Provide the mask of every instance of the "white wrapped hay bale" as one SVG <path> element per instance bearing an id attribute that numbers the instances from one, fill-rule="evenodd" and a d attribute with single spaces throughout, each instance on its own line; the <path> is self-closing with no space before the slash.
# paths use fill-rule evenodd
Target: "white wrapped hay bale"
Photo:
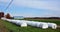
<path id="1" fill-rule="evenodd" d="M 10 19 L 2 18 L 2 19 L 7 21 L 10 22 L 12 20 Z"/>
<path id="2" fill-rule="evenodd" d="M 6 18 L 1 18 L 2 20 L 6 20 Z"/>
<path id="3" fill-rule="evenodd" d="M 36 25 L 38 24 L 35 22 L 28 22 L 27 24 L 31 26 L 33 26 L 38 27 Z"/>
<path id="4" fill-rule="evenodd" d="M 16 21 L 17 26 L 18 25 L 20 25 L 24 22 L 20 21 Z"/>
<path id="5" fill-rule="evenodd" d="M 38 27 L 39 27 L 43 29 L 44 29 L 48 28 L 48 24 L 43 22 L 37 22 L 31 21 L 27 21 L 27 25 Z"/>
<path id="6" fill-rule="evenodd" d="M 18 20 L 12 20 L 11 18 L 11 21 L 20 21 Z"/>
<path id="7" fill-rule="evenodd" d="M 16 24 L 17 21 L 11 21 L 11 22 Z"/>
<path id="8" fill-rule="evenodd" d="M 52 27 L 50 28 L 55 29 L 57 28 L 57 24 L 53 23 L 48 23 L 48 27 Z"/>
<path id="9" fill-rule="evenodd" d="M 8 22 L 11 22 L 21 26 L 22 27 L 26 27 L 27 25 L 27 23 L 23 21 L 17 20 L 11 20 Z"/>
<path id="10" fill-rule="evenodd" d="M 16 21 L 15 24 L 20 25 L 19 22 L 21 21 Z"/>
<path id="11" fill-rule="evenodd" d="M 32 21 L 26 21 L 27 25 L 35 26 L 36 23 Z"/>
<path id="12" fill-rule="evenodd" d="M 5 21 L 11 22 L 11 19 L 1 18 L 3 20 L 7 20 Z"/>
<path id="13" fill-rule="evenodd" d="M 16 24 L 21 26 L 22 27 L 27 27 L 27 23 L 23 21 L 17 21 Z"/>
<path id="14" fill-rule="evenodd" d="M 12 20 L 10 19 L 5 19 L 10 22 Z"/>
<path id="15" fill-rule="evenodd" d="M 22 22 L 21 27 L 27 27 L 27 23 L 23 23 Z"/>
<path id="16" fill-rule="evenodd" d="M 44 29 L 48 28 L 48 24 L 47 23 L 39 22 L 37 23 L 37 27 L 39 27 L 43 29 Z"/>
<path id="17" fill-rule="evenodd" d="M 11 20 L 12 23 L 15 23 L 20 20 Z"/>
<path id="18" fill-rule="evenodd" d="M 0 19 L 6 20 L 10 22 L 14 23 L 21 26 L 22 27 L 26 27 L 28 25 L 32 26 L 39 27 L 43 29 L 45 29 L 49 27 L 53 28 L 51 29 L 56 29 L 57 27 L 58 26 L 54 23 L 50 23 L 40 22 L 29 21 L 25 20 L 15 20 L 3 18 Z"/>

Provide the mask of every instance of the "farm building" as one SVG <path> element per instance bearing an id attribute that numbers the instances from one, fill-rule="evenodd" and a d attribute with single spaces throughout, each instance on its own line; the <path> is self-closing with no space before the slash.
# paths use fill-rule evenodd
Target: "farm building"
<path id="1" fill-rule="evenodd" d="M 8 12 L 5 16 L 4 13 L 5 12 L 0 12 L 0 19 L 3 18 L 12 19 L 14 17 L 11 17 L 11 16 Z"/>
<path id="2" fill-rule="evenodd" d="M 4 16 L 4 12 L 0 12 L 0 20 L 2 16 L 3 18 Z"/>
<path id="3" fill-rule="evenodd" d="M 21 16 L 14 16 L 14 19 L 23 19 L 25 17 Z"/>

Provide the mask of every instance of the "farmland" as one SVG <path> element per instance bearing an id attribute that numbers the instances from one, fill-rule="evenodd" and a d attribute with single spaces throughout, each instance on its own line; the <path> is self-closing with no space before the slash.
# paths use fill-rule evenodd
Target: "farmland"
<path id="1" fill-rule="evenodd" d="M 10 32 L 60 32 L 60 28 L 58 28 L 54 30 L 50 28 L 46 29 L 43 29 L 35 27 L 29 26 L 25 27 L 21 27 L 12 23 L 9 22 L 4 20 L 0 20 L 1 23 L 0 24 L 3 23 L 4 27 L 6 27 L 6 31 L 7 30 Z M 60 20 L 58 19 L 23 19 L 26 20 L 34 21 L 47 22 L 52 22 L 57 24 L 60 25 Z"/>

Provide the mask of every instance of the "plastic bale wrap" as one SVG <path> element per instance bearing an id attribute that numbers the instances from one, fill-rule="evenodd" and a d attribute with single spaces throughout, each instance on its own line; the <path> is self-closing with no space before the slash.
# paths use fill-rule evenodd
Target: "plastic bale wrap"
<path id="1" fill-rule="evenodd" d="M 41 27 L 39 28 L 45 29 L 49 27 L 53 28 L 51 29 L 56 29 L 57 28 L 57 24 L 53 23 L 51 23 L 39 22 L 30 21 L 24 20 L 16 20 L 3 18 L 1 19 L 6 20 L 8 21 L 16 24 L 21 26 L 22 27 L 26 27 L 28 25 L 36 27 Z"/>
<path id="2" fill-rule="evenodd" d="M 38 27 L 36 25 L 38 24 L 35 22 L 30 22 L 26 24 L 29 24 L 27 25 Z"/>
<path id="3" fill-rule="evenodd" d="M 48 23 L 48 26 L 52 28 L 52 29 L 56 29 L 57 28 L 57 24 L 53 23 Z"/>
<path id="4" fill-rule="evenodd" d="M 1 18 L 2 20 L 6 20 L 6 18 Z"/>
<path id="5" fill-rule="evenodd" d="M 21 27 L 27 27 L 27 23 L 23 23 L 22 22 Z"/>
<path id="6" fill-rule="evenodd" d="M 48 24 L 44 22 L 36 22 L 36 26 L 41 28 L 44 29 L 48 28 Z"/>
<path id="7" fill-rule="evenodd" d="M 43 22 L 37 22 L 31 21 L 27 21 L 27 25 L 38 27 L 39 27 L 43 29 L 44 29 L 48 28 L 48 24 Z"/>
<path id="8" fill-rule="evenodd" d="M 10 19 L 5 19 L 10 22 L 12 20 Z"/>
<path id="9" fill-rule="evenodd" d="M 37 27 L 39 27 L 43 29 L 49 28 L 47 27 L 49 26 L 45 23 L 37 23 Z"/>
<path id="10" fill-rule="evenodd" d="M 16 24 L 21 26 L 22 27 L 27 27 L 27 23 L 23 21 L 17 21 Z"/>

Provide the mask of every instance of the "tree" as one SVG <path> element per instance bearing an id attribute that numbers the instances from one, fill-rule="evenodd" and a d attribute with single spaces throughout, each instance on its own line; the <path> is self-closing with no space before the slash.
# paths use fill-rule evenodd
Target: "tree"
<path id="1" fill-rule="evenodd" d="M 11 17 L 9 13 L 8 13 L 4 16 L 8 19 L 12 18 Z"/>

